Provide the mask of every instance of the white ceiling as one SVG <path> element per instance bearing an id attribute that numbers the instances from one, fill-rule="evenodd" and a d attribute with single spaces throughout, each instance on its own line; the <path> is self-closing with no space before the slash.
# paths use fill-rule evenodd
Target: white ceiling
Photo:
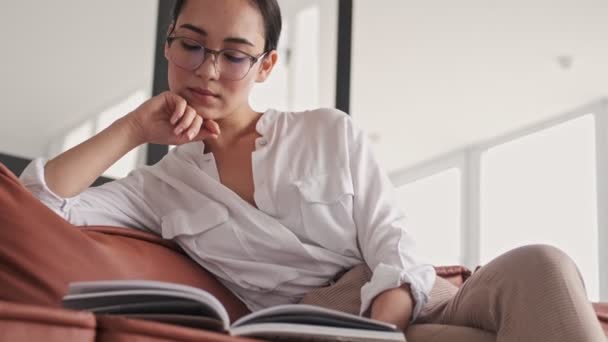
<path id="1" fill-rule="evenodd" d="M 367 1 L 354 1 L 354 33 L 351 113 L 373 137 L 379 137 L 377 148 L 380 158 L 388 169 L 407 167 L 462 147 L 548 118 L 608 95 L 608 0 L 511 0 L 507 1 L 467 0 L 456 1 L 436 0 L 383 0 Z M 561 55 L 571 59 L 570 68 L 563 68 L 558 61 Z"/>
<path id="2" fill-rule="evenodd" d="M 4 32 L 0 62 L 0 152 L 32 158 L 46 154 L 47 145 L 54 138 L 139 89 L 151 90 L 158 1 L 142 0 L 106 0 L 102 1 L 86 0 L 49 0 L 0 1 L 0 32 Z"/>
<path id="3" fill-rule="evenodd" d="M 608 0 L 511 0 L 507 1 L 463 0 L 458 2 L 443 0 L 356 0 L 354 4 L 354 28 L 351 114 L 370 135 L 380 137 L 376 147 L 381 160 L 389 170 L 412 165 L 466 145 L 539 121 L 608 95 L 608 11 Z M 0 1 L 0 30 L 6 33 L 0 62 L 0 152 L 29 157 L 45 155 L 50 140 L 139 89 L 151 89 L 157 1 L 141 0 L 85 0 L 58 0 L 51 2 L 28 0 L 15 2 Z M 281 0 L 286 13 L 303 5 L 295 0 Z M 571 57 L 571 67 L 563 69 L 557 59 L 561 56 Z"/>

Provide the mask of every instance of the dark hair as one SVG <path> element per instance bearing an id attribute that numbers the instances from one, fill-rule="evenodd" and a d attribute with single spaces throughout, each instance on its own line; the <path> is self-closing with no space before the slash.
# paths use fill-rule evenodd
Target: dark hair
<path id="1" fill-rule="evenodd" d="M 264 51 L 276 50 L 282 27 L 282 21 L 280 8 L 276 0 L 249 0 L 256 5 L 260 12 L 264 21 L 265 37 L 265 44 Z M 175 24 L 186 0 L 176 0 L 175 4 L 172 11 L 172 22 Z"/>

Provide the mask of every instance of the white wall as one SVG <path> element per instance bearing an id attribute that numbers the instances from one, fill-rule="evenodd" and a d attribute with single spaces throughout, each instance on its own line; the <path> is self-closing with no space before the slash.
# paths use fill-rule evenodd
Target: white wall
<path id="1" fill-rule="evenodd" d="M 283 28 L 278 48 L 279 60 L 271 75 L 264 83 L 256 85 L 251 96 L 252 105 L 254 109 L 262 111 L 268 108 L 297 111 L 321 107 L 335 107 L 336 62 L 337 50 L 338 0 L 279 0 L 282 14 Z"/>
<path id="2" fill-rule="evenodd" d="M 47 2 L 31 1 L 11 2 L 0 2 L 0 28 L 5 32 L 14 32 L 5 36 L 6 44 L 0 57 L 0 109 L 0 152 L 31 158 L 42 156 L 54 156 L 63 144 L 63 139 L 67 134 L 138 91 L 149 91 L 152 85 L 156 21 L 158 1 L 137 0 L 125 1 L 62 0 Z M 290 110 L 334 105 L 335 86 L 337 18 L 337 0 L 280 0 L 285 28 L 282 38 L 282 48 L 292 50 L 291 64 L 283 66 L 287 57 L 284 50 L 279 62 L 281 65 L 265 84 L 258 85 L 252 97 L 256 110 L 271 107 Z M 315 8 L 319 16 L 316 25 L 307 30 L 306 24 L 296 28 L 297 15 L 303 10 Z M 309 41 L 308 47 L 302 44 L 305 39 Z M 315 60 L 304 59 L 311 54 Z M 283 73 L 277 71 L 282 67 L 286 69 Z"/>
<path id="3" fill-rule="evenodd" d="M 608 3 L 604 0 L 505 0 L 501 1 L 465 0 L 461 1 L 357 0 L 354 4 L 354 17 L 351 113 L 372 137 L 380 137 L 376 147 L 382 163 L 390 170 L 407 167 L 470 144 L 546 119 L 608 95 Z M 573 57 L 569 68 L 563 68 L 556 60 L 564 55 Z"/>
<path id="4" fill-rule="evenodd" d="M 150 90 L 152 85 L 154 50 L 158 1 L 145 0 L 103 0 L 65 0 L 43 1 L 0 1 L 0 32 L 4 32 L 0 58 L 0 152 L 31 158 L 47 154 L 47 146 L 55 138 L 140 89 Z"/>
<path id="5" fill-rule="evenodd" d="M 378 155 L 389 170 L 410 166 L 456 148 L 544 119 L 600 97 L 608 92 L 608 31 L 608 3 L 603 0 L 515 0 L 489 4 L 481 0 L 448 1 L 378 0 L 356 0 L 354 6 L 353 63 L 351 113 L 372 136 L 379 136 Z M 0 63 L 0 151 L 26 157 L 43 156 L 50 141 L 136 91 L 151 88 L 157 1 L 139 0 L 122 1 L 60 0 L 49 2 L 27 0 L 16 2 L 0 2 L 0 28 L 5 34 Z M 317 0 L 280 0 L 285 12 L 311 4 L 321 6 L 319 85 L 318 90 L 319 106 L 334 106 L 337 1 Z M 563 69 L 555 59 L 562 55 L 572 56 L 571 68 Z"/>

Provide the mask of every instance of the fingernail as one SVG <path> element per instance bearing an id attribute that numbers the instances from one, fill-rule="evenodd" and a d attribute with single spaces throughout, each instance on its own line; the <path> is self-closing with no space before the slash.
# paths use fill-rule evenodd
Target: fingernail
<path id="1" fill-rule="evenodd" d="M 175 134 L 178 135 L 184 130 L 180 127 L 177 127 L 175 131 Z"/>

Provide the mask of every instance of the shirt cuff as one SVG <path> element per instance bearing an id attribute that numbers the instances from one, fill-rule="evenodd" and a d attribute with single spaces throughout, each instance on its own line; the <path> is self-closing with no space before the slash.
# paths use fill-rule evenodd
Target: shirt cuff
<path id="1" fill-rule="evenodd" d="M 435 281 L 436 275 L 435 271 L 432 265 L 424 264 L 416 266 L 406 270 L 401 269 L 397 267 L 380 263 L 375 269 L 371 280 L 361 288 L 361 305 L 360 314 L 363 315 L 370 307 L 374 298 L 383 292 L 390 289 L 397 288 L 404 284 L 410 284 L 410 291 L 415 302 L 410 323 L 414 321 L 418 316 L 422 308 L 428 301 L 431 289 Z"/>
<path id="2" fill-rule="evenodd" d="M 37 198 L 48 207 L 61 216 L 65 218 L 68 211 L 72 204 L 77 198 L 63 198 L 56 194 L 48 188 L 45 178 L 45 173 L 44 168 L 48 160 L 44 158 L 37 158 L 28 165 L 21 174 L 19 178 L 22 184 Z"/>

